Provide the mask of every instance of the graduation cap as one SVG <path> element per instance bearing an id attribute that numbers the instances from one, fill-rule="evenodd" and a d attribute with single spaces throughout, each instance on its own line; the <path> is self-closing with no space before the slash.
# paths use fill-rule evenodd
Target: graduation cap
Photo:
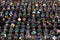
<path id="1" fill-rule="evenodd" d="M 37 12 L 35 11 L 31 12 L 34 14 Z"/>
<path id="2" fill-rule="evenodd" d="M 8 24 L 6 24 L 5 23 L 4 28 L 6 28 L 10 25 Z"/>
<path id="3" fill-rule="evenodd" d="M 16 20 L 12 20 L 11 23 L 16 23 Z"/>
<path id="4" fill-rule="evenodd" d="M 4 36 L 4 34 L 3 32 L 0 34 L 2 39 Z"/>
<path id="5" fill-rule="evenodd" d="M 36 31 L 32 31 L 31 33 L 32 35 L 36 34 Z"/>
<path id="6" fill-rule="evenodd" d="M 40 36 L 40 33 L 38 33 L 36 34 Z"/>
<path id="7" fill-rule="evenodd" d="M 27 25 L 29 26 L 25 26 L 28 28 L 30 28 L 30 25 Z"/>
<path id="8" fill-rule="evenodd" d="M 21 10 L 25 13 L 26 13 L 26 9 Z"/>
<path id="9" fill-rule="evenodd" d="M 27 18 L 23 18 L 23 21 L 27 20 L 25 19 Z"/>
<path id="10" fill-rule="evenodd" d="M 8 16 L 5 16 L 5 18 L 8 18 Z"/>
<path id="11" fill-rule="evenodd" d="M 25 29 L 23 28 L 19 31 L 24 32 Z"/>
<path id="12" fill-rule="evenodd" d="M 15 27 L 15 24 L 13 23 L 11 23 L 11 27 Z"/>
<path id="13" fill-rule="evenodd" d="M 7 28 L 4 28 L 4 32 L 7 31 Z"/>
<path id="14" fill-rule="evenodd" d="M 11 2 L 10 5 L 13 5 L 13 2 Z"/>
<path id="15" fill-rule="evenodd" d="M 38 14 L 40 14 L 40 11 L 37 11 Z"/>
<path id="16" fill-rule="evenodd" d="M 8 5 L 7 10 L 10 10 L 10 6 L 9 7 Z"/>
<path id="17" fill-rule="evenodd" d="M 9 16 L 11 17 L 13 15 L 12 11 L 10 11 Z"/>
<path id="18" fill-rule="evenodd" d="M 25 5 L 28 5 L 27 1 L 26 3 L 25 1 Z"/>
<path id="19" fill-rule="evenodd" d="M 19 37 L 19 39 L 22 39 L 22 37 Z"/>
<path id="20" fill-rule="evenodd" d="M 19 31 L 20 30 L 16 29 L 15 32 L 18 33 Z"/>
<path id="21" fill-rule="evenodd" d="M 46 6 L 45 2 L 43 5 L 44 6 Z"/>
<path id="22" fill-rule="evenodd" d="M 36 17 L 34 16 L 36 15 L 32 14 L 33 17 Z"/>
<path id="23" fill-rule="evenodd" d="M 31 24 L 31 27 L 34 28 L 37 26 L 35 24 Z"/>
<path id="24" fill-rule="evenodd" d="M 38 3 L 37 3 L 34 5 L 38 7 Z"/>
<path id="25" fill-rule="evenodd" d="M 19 4 L 21 3 L 17 2 L 17 6 L 21 5 Z"/>
<path id="26" fill-rule="evenodd" d="M 41 25 L 38 25 L 38 28 L 41 28 Z"/>
<path id="27" fill-rule="evenodd" d="M 39 9 L 39 11 L 42 11 L 42 9 Z"/>
<path id="28" fill-rule="evenodd" d="M 0 16 L 3 16 L 3 12 L 0 12 Z"/>
<path id="29" fill-rule="evenodd" d="M 17 25 L 20 25 L 20 22 L 17 22 Z"/>
<path id="30" fill-rule="evenodd" d="M 55 31 L 53 30 L 49 31 L 52 33 L 50 34 L 55 34 Z"/>
<path id="31" fill-rule="evenodd" d="M 18 21 L 21 21 L 21 18 L 19 16 Z"/>
<path id="32" fill-rule="evenodd" d="M 4 0 L 1 2 L 5 3 L 5 1 Z"/>

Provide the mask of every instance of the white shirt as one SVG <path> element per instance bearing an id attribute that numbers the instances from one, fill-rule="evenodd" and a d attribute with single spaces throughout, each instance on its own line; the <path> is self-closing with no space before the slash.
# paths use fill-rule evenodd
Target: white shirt
<path id="1" fill-rule="evenodd" d="M 55 40 L 57 39 L 56 36 L 53 36 L 52 39 Z"/>

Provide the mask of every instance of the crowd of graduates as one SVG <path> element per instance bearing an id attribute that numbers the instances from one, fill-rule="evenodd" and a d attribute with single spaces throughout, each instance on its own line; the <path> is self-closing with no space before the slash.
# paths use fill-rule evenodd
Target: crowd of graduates
<path id="1" fill-rule="evenodd" d="M 60 40 L 60 2 L 57 0 L 0 0 L 0 40 Z"/>

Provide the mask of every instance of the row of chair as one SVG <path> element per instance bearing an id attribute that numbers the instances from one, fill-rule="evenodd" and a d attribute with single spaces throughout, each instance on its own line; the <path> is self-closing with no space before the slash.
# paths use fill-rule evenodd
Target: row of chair
<path id="1" fill-rule="evenodd" d="M 8 1 L 4 0 L 6 1 L 1 1 L 0 6 L 0 40 L 60 40 L 60 31 L 59 33 L 60 29 L 59 31 L 60 27 L 60 5 L 58 1 L 53 1 L 53 4 L 52 1 L 48 1 L 44 0 L 46 1 L 42 0 L 44 1 L 41 0 L 41 2 L 39 2 L 36 0 L 38 2 L 33 2 L 34 0 L 30 2 L 25 1 L 21 0 L 18 0 L 17 2 L 13 0 Z"/>

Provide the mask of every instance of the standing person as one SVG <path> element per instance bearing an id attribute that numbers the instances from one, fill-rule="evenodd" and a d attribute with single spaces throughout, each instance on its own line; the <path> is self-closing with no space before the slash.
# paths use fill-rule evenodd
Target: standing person
<path id="1" fill-rule="evenodd" d="M 36 31 L 32 31 L 31 35 L 32 33 L 32 40 L 38 40 L 38 38 L 36 34 Z"/>
<path id="2" fill-rule="evenodd" d="M 56 34 L 54 30 L 51 30 L 50 32 L 50 36 L 51 38 L 49 39 L 56 40 L 57 40 Z"/>
<path id="3" fill-rule="evenodd" d="M 38 40 L 40 40 L 40 33 L 38 33 L 37 38 L 38 36 Z"/>
<path id="4" fill-rule="evenodd" d="M 28 31 L 26 35 L 26 40 L 32 40 L 31 37 L 30 33 Z"/>
<path id="5" fill-rule="evenodd" d="M 53 40 L 57 40 L 57 37 L 55 36 L 52 37 Z"/>

